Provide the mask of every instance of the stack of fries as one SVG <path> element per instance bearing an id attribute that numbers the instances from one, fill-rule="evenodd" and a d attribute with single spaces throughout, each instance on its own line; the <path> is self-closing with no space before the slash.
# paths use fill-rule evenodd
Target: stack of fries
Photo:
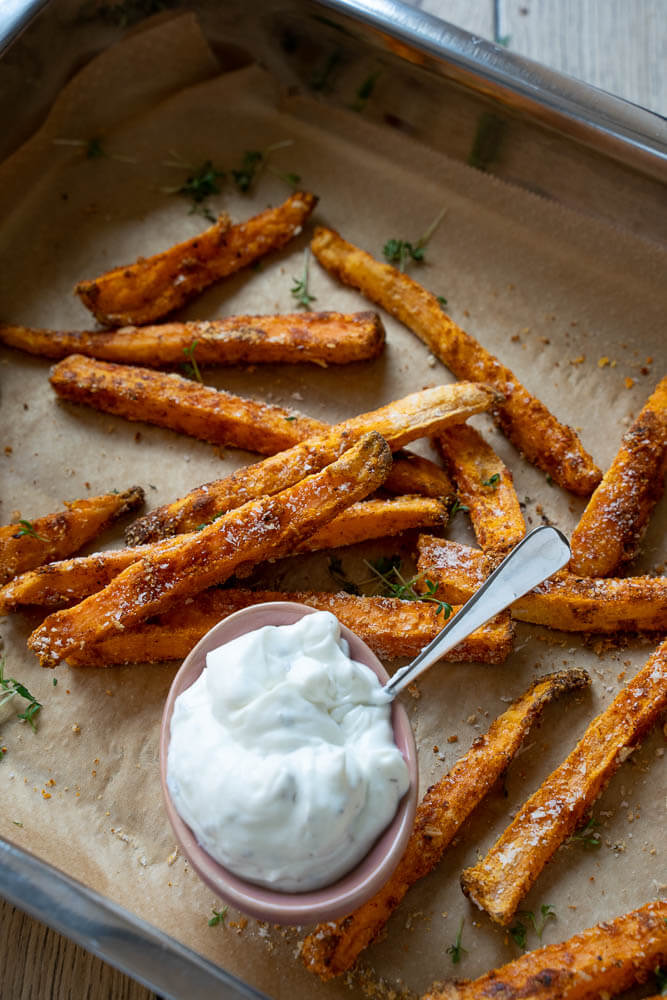
<path id="1" fill-rule="evenodd" d="M 513 620 L 586 633 L 653 632 L 659 637 L 667 630 L 666 580 L 647 576 L 612 577 L 633 558 L 661 490 L 667 461 L 667 378 L 663 378 L 624 438 L 617 456 L 604 478 L 572 429 L 563 424 L 498 360 L 446 315 L 437 299 L 407 275 L 361 251 L 329 229 L 317 228 L 310 248 L 322 267 L 410 328 L 460 381 L 424 390 L 334 425 L 214 389 L 158 368 L 174 366 L 190 348 L 197 364 L 290 363 L 340 364 L 375 359 L 385 344 L 382 320 L 373 312 L 229 317 L 204 323 L 158 322 L 211 284 L 283 246 L 302 230 L 317 200 L 303 192 L 237 226 L 222 218 L 197 238 L 77 286 L 77 294 L 107 330 L 73 332 L 0 325 L 0 341 L 12 347 L 57 360 L 49 379 L 57 396 L 132 420 L 149 422 L 201 440 L 256 451 L 265 459 L 200 486 L 130 524 L 123 549 L 70 558 L 113 520 L 143 502 L 140 488 L 69 503 L 67 511 L 0 528 L 0 613 L 35 605 L 54 609 L 27 641 L 43 665 L 99 666 L 181 659 L 222 616 L 259 601 L 291 599 L 332 611 L 384 658 L 414 657 L 526 532 L 510 469 L 466 419 L 487 410 L 520 452 L 562 487 L 591 499 L 572 537 L 571 566 L 531 592 L 449 654 L 451 660 L 500 663 L 512 652 Z M 585 820 L 590 804 L 667 707 L 667 642 L 663 641 L 646 665 L 588 729 L 573 751 L 524 805 L 487 856 L 461 874 L 462 890 L 495 921 L 506 926 L 555 850 Z M 422 800 L 409 846 L 388 885 L 356 912 L 311 931 L 300 954 L 307 968 L 325 979 L 346 972 L 380 932 L 413 883 L 435 869 L 464 822 L 507 767 L 547 701 L 591 683 L 584 670 L 568 670 L 541 677 L 513 703 Z M 666 909 L 656 904 L 580 935 L 575 944 L 545 948 L 472 983 L 434 987 L 434 997 L 528 996 L 581 998 L 616 993 L 666 960 Z M 468 510 L 479 550 L 425 533 L 419 539 L 415 597 L 421 600 L 315 592 L 289 593 L 219 586 L 267 561 L 405 532 L 446 527 L 453 502 Z M 433 440 L 443 465 L 401 449 L 424 436 Z M 528 980 L 543 984 L 526 993 Z"/>

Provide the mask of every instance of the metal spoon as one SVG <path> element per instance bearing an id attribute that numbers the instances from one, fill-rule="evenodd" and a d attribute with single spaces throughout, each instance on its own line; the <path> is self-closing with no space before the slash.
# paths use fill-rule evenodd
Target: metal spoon
<path id="1" fill-rule="evenodd" d="M 567 564 L 571 556 L 569 543 L 561 532 L 550 526 L 540 526 L 526 535 L 491 574 L 480 588 L 411 663 L 396 672 L 383 690 L 393 698 L 447 652 L 467 637 L 471 633 Z"/>

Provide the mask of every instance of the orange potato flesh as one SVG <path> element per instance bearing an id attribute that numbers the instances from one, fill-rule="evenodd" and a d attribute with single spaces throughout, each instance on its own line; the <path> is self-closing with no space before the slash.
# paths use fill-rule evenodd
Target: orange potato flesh
<path id="1" fill-rule="evenodd" d="M 478 542 L 482 549 L 503 553 L 514 547 L 525 536 L 525 523 L 514 487 L 512 473 L 474 427 L 462 424 L 454 428 L 445 429 L 434 437 L 435 444 L 456 486 L 459 501 L 469 508 L 469 515 Z"/>
<path id="2" fill-rule="evenodd" d="M 94 497 L 65 502 L 66 510 L 42 516 L 32 520 L 0 527 L 0 583 L 4 583 L 16 576 L 48 562 L 68 556 L 101 533 L 108 525 L 126 513 L 136 509 L 144 500 L 144 491 L 139 487 L 133 487 L 121 493 L 109 493 Z"/>
<path id="3" fill-rule="evenodd" d="M 572 557 L 569 568 L 573 574 L 592 577 L 609 576 L 635 555 L 653 509 L 663 493 L 665 472 L 667 468 L 667 375 L 661 381 L 622 440 L 621 448 L 590 500 L 571 538 Z"/>
<path id="4" fill-rule="evenodd" d="M 449 423 L 461 422 L 474 412 L 488 409 L 494 393 L 485 386 L 468 383 L 459 383 L 418 392 L 366 414 L 352 418 L 259 463 L 239 470 L 230 476 L 201 486 L 175 502 L 156 509 L 134 523 L 126 533 L 127 543 L 134 545 L 157 540 L 171 534 L 187 531 L 252 498 L 275 493 L 297 481 L 307 472 L 315 471 L 334 459 L 349 445 L 371 430 L 383 435 L 392 450 L 398 449 L 410 441 L 432 433 Z"/>
<path id="5" fill-rule="evenodd" d="M 459 378 L 493 385 L 503 396 L 492 408 L 492 415 L 505 434 L 528 459 L 553 477 L 555 482 L 577 494 L 589 495 L 601 480 L 601 473 L 583 447 L 575 431 L 558 421 L 540 400 L 528 392 L 514 374 L 444 313 L 436 297 L 408 276 L 389 265 L 378 261 L 329 229 L 317 227 L 310 248 L 322 266 L 343 282 L 354 287 L 403 323 L 425 342 L 431 351 Z"/>
<path id="6" fill-rule="evenodd" d="M 651 631 L 664 632 L 667 628 L 667 579 L 660 577 L 596 578 L 579 578 L 563 570 L 512 604 L 511 615 L 517 620 L 568 631 L 596 633 Z M 469 547 L 429 536 L 420 536 L 418 543 L 419 555 L 418 570 L 439 584 L 439 596 L 448 601 L 465 602 L 478 589 L 491 568 L 484 554 Z"/>
<path id="7" fill-rule="evenodd" d="M 620 692 L 608 708 L 594 719 L 573 751 L 528 800 L 502 835 L 482 860 L 462 873 L 461 884 L 464 892 L 478 906 L 487 911 L 496 923 L 508 926 L 522 900 L 557 849 L 574 830 L 630 751 L 636 747 L 667 707 L 667 639 L 658 648 L 644 667 Z"/>
<path id="8" fill-rule="evenodd" d="M 384 329 L 377 314 L 370 312 L 347 314 L 327 312 L 261 316 L 232 316 L 216 320 L 166 323 L 156 326 L 130 327 L 101 331 L 56 331 L 0 324 L 0 343 L 48 358 L 61 359 L 73 353 L 109 361 L 158 367 L 180 365 L 188 358 L 194 358 L 198 365 L 219 365 L 281 363 L 345 364 L 372 359 L 378 356 L 384 344 Z"/>
<path id="9" fill-rule="evenodd" d="M 61 398 L 135 421 L 143 421 L 219 445 L 237 447 L 271 456 L 309 438 L 326 433 L 330 427 L 325 423 L 278 406 L 220 391 L 174 374 L 167 374 L 140 367 L 110 363 L 72 354 L 53 367 L 50 378 L 51 386 Z M 445 472 L 429 460 L 402 451 L 397 455 L 384 487 L 395 493 L 419 493 L 436 498 L 453 498 L 453 487 Z"/>
<path id="10" fill-rule="evenodd" d="M 540 678 L 492 723 L 487 733 L 477 738 L 470 749 L 454 766 L 451 771 L 429 789 L 418 807 L 413 831 L 405 852 L 397 868 L 385 886 L 370 900 L 346 917 L 320 924 L 304 939 L 300 957 L 308 969 L 326 980 L 347 971 L 353 965 L 361 951 L 376 938 L 411 886 L 432 871 L 439 863 L 452 840 L 464 822 L 503 773 L 545 705 L 560 694 L 588 686 L 591 680 L 583 670 L 563 671 Z"/>
<path id="11" fill-rule="evenodd" d="M 329 593 L 257 591 L 215 588 L 199 595 L 192 603 L 161 615 L 156 622 L 136 626 L 95 644 L 89 644 L 68 654 L 67 661 L 72 666 L 106 667 L 118 664 L 170 661 L 184 658 L 203 635 L 221 619 L 247 606 L 268 601 L 293 601 L 331 612 L 369 645 L 378 656 L 390 659 L 416 656 L 445 624 L 434 605 L 388 598 L 368 597 Z M 509 616 L 501 614 L 471 635 L 443 658 L 450 662 L 502 663 L 511 650 L 512 632 Z"/>
<path id="12" fill-rule="evenodd" d="M 162 542 L 145 545 L 106 551 L 49 564 L 20 575 L 0 589 L 0 614 L 27 605 L 58 606 L 82 599 L 100 590 L 126 568 L 151 552 L 155 553 Z M 440 501 L 429 498 L 408 496 L 387 500 L 368 500 L 351 506 L 303 542 L 297 551 L 310 551 L 354 544 L 369 539 L 394 535 L 413 528 L 444 523 L 448 520 L 446 506 Z"/>
<path id="13" fill-rule="evenodd" d="M 347 507 L 371 493 L 381 484 L 391 465 L 391 453 L 385 440 L 378 433 L 369 433 L 324 469 L 271 497 L 261 497 L 235 509 L 201 530 L 171 540 L 124 570 L 102 590 L 75 606 L 52 614 L 30 636 L 28 644 L 45 666 L 52 666 L 83 644 L 97 642 L 165 610 L 179 601 L 227 579 L 239 565 L 256 563 L 289 554 L 302 539 L 313 533 Z"/>
<path id="14" fill-rule="evenodd" d="M 226 216 L 195 237 L 155 255 L 139 259 L 133 264 L 117 267 L 95 279 L 80 281 L 75 290 L 84 304 L 102 324 L 109 326 L 140 325 L 152 322 L 174 311 L 211 284 L 247 266 L 272 250 L 278 249 L 299 233 L 318 201 L 314 195 L 297 191 L 276 209 L 269 209 L 241 223 L 231 226 Z"/>
<path id="15" fill-rule="evenodd" d="M 597 1000 L 615 995 L 636 983 L 646 981 L 667 959 L 667 902 L 651 902 L 632 912 L 595 926 L 562 942 L 545 946 L 525 954 L 511 962 L 472 981 L 436 984 L 421 1000 Z"/>

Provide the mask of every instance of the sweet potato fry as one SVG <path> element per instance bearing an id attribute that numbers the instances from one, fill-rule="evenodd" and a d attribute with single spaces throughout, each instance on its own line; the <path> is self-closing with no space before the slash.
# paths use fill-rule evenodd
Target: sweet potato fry
<path id="1" fill-rule="evenodd" d="M 97 642 L 117 631 L 121 631 L 167 609 L 171 605 L 214 584 L 224 582 L 240 564 L 255 563 L 289 554 L 298 542 L 314 532 L 351 504 L 373 492 L 385 478 L 391 464 L 391 454 L 386 441 L 376 432 L 365 436 L 324 469 L 276 495 L 250 501 L 199 531 L 171 540 L 126 569 L 100 592 L 89 597 L 75 607 L 51 614 L 29 638 L 28 644 L 45 666 L 54 665 L 83 644 Z"/>
<path id="2" fill-rule="evenodd" d="M 618 994 L 636 983 L 645 981 L 667 958 L 667 903 L 658 901 L 646 905 L 627 914 L 597 925 L 562 942 L 545 946 L 525 954 L 511 962 L 472 981 L 435 984 L 421 1000 L 598 1000 Z"/>
<path id="3" fill-rule="evenodd" d="M 529 799 L 495 844 L 480 862 L 462 873 L 461 884 L 464 892 L 498 924 L 508 925 L 522 900 L 557 849 L 572 832 L 632 749 L 636 747 L 667 707 L 667 639 L 658 648 L 644 667 L 620 692 L 608 708 L 594 719 L 573 751 Z"/>
<path id="4" fill-rule="evenodd" d="M 290 600 L 331 612 L 365 641 L 378 655 L 389 659 L 416 656 L 444 625 L 443 617 L 432 604 L 379 597 L 358 597 L 345 594 L 302 592 L 292 593 L 215 588 L 201 594 L 191 603 L 161 615 L 156 622 L 136 626 L 93 645 L 74 650 L 67 658 L 69 665 L 105 667 L 116 664 L 154 662 L 184 658 L 204 634 L 221 619 L 246 606 L 267 601 Z M 511 650 L 512 632 L 509 616 L 501 614 L 474 633 L 443 658 L 451 662 L 501 663 Z"/>
<path id="5" fill-rule="evenodd" d="M 52 563 L 20 575 L 0 589 L 0 614 L 4 614 L 21 606 L 32 605 L 55 607 L 77 601 L 99 591 L 127 567 L 150 553 L 156 553 L 161 542 L 115 550 L 110 550 Z M 430 498 L 406 496 L 388 500 L 370 500 L 354 504 L 308 538 L 295 551 L 311 551 L 348 545 L 370 539 L 394 535 L 412 528 L 447 522 L 447 509 L 443 502 Z"/>
<path id="6" fill-rule="evenodd" d="M 144 502 L 144 491 L 136 485 L 121 493 L 109 493 L 94 497 L 65 502 L 66 510 L 36 518 L 32 521 L 26 520 L 0 527 L 0 583 L 4 583 L 17 575 L 41 565 L 46 562 L 68 556 L 101 533 L 108 525 L 126 513 L 134 510 Z"/>
<path id="7" fill-rule="evenodd" d="M 461 826 L 506 769 L 530 728 L 548 702 L 563 693 L 590 685 L 590 679 L 584 670 L 570 670 L 547 675 L 539 679 L 502 714 L 491 725 L 486 734 L 477 738 L 468 752 L 458 760 L 449 773 L 428 789 L 417 810 L 414 829 L 405 852 L 397 868 L 387 883 L 374 897 L 351 914 L 338 920 L 320 924 L 303 942 L 301 956 L 307 968 L 326 980 L 347 971 L 359 955 L 378 935 L 411 886 L 435 868 Z"/>
<path id="8" fill-rule="evenodd" d="M 190 530 L 218 515 L 255 497 L 275 493 L 297 481 L 304 473 L 316 471 L 335 458 L 342 450 L 368 431 L 376 430 L 383 435 L 393 451 L 413 439 L 430 434 L 448 424 L 464 421 L 471 414 L 488 408 L 494 393 L 487 387 L 470 383 L 458 383 L 416 393 L 376 410 L 341 423 L 291 448 L 254 465 L 239 470 L 231 476 L 202 486 L 175 502 L 152 511 L 145 517 L 135 522 L 126 533 L 126 540 L 132 545 L 157 540 L 170 534 Z"/>
<path id="9" fill-rule="evenodd" d="M 481 548 L 502 554 L 515 546 L 525 534 L 525 524 L 513 483 L 512 473 L 474 427 L 462 424 L 455 428 L 445 429 L 435 436 L 434 440 L 447 469 L 456 485 L 459 500 L 468 507 L 473 529 Z"/>
<path id="10" fill-rule="evenodd" d="M 557 483 L 577 494 L 589 495 L 600 481 L 601 473 L 583 447 L 574 430 L 558 421 L 542 403 L 525 389 L 515 375 L 445 314 L 436 298 L 411 278 L 387 264 L 381 263 L 331 230 L 318 227 L 310 246 L 321 265 L 345 283 L 356 288 L 410 328 L 458 378 L 487 383 L 498 389 L 504 398 L 497 400 L 492 409 L 492 415 L 505 434 L 529 460 L 550 474 Z"/>
<path id="11" fill-rule="evenodd" d="M 73 354 L 53 367 L 50 378 L 52 387 L 60 397 L 72 402 L 85 404 L 130 420 L 141 420 L 216 444 L 237 447 L 267 455 L 273 455 L 317 435 L 326 434 L 330 427 L 325 423 L 277 406 L 238 396 L 193 382 L 174 374 L 166 374 L 139 367 L 109 363 Z M 384 487 L 398 494 L 419 493 L 436 498 L 453 498 L 453 487 L 445 472 L 427 459 L 402 451 L 397 455 Z"/>
<path id="12" fill-rule="evenodd" d="M 517 620 L 573 632 L 606 633 L 648 631 L 664 632 L 667 627 L 667 580 L 662 577 L 595 578 L 577 577 L 563 570 L 512 604 L 511 615 Z M 420 536 L 418 543 L 419 554 L 418 569 L 439 584 L 438 596 L 447 601 L 466 602 L 479 587 L 487 575 L 486 555 L 467 546 L 429 536 Z"/>
<path id="13" fill-rule="evenodd" d="M 100 322 L 107 326 L 140 325 L 152 322 L 174 311 L 211 284 L 245 267 L 272 250 L 278 249 L 299 233 L 318 200 L 310 193 L 296 192 L 277 208 L 267 210 L 241 223 L 231 226 L 226 216 L 197 236 L 153 256 L 138 259 L 134 264 L 117 267 L 95 279 L 78 282 L 75 290 L 84 304 Z"/>
<path id="14" fill-rule="evenodd" d="M 591 498 L 571 539 L 572 556 L 570 567 L 572 573 L 592 577 L 609 576 L 635 555 L 653 509 L 663 492 L 665 472 L 667 468 L 667 375 L 661 381 L 624 437 L 619 452 Z"/>
<path id="15" fill-rule="evenodd" d="M 378 315 L 372 312 L 345 314 L 330 312 L 262 316 L 232 316 L 217 320 L 166 323 L 156 326 L 130 327 L 101 331 L 56 331 L 0 324 L 0 343 L 48 358 L 61 359 L 73 353 L 109 361 L 160 367 L 179 365 L 191 355 L 199 365 L 219 365 L 277 363 L 345 364 L 372 359 L 378 356 L 384 344 L 384 329 Z"/>

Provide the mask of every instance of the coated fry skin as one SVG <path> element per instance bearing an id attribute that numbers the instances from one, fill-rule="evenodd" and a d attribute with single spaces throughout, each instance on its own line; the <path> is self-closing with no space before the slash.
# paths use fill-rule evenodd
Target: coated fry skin
<path id="1" fill-rule="evenodd" d="M 230 226 L 228 218 L 222 217 L 212 226 L 197 236 L 154 256 L 138 259 L 134 264 L 117 267 L 95 279 L 78 282 L 75 289 L 84 304 L 100 322 L 107 326 L 140 325 L 149 323 L 174 311 L 211 284 L 245 267 L 272 250 L 278 249 L 299 233 L 317 203 L 317 198 L 310 193 L 296 192 L 275 209 L 269 209 L 241 223 Z"/>
<path id="2" fill-rule="evenodd" d="M 366 642 L 378 656 L 389 658 L 414 657 L 443 627 L 443 619 L 432 604 L 375 597 L 360 597 L 344 594 L 301 592 L 290 593 L 215 588 L 199 595 L 192 604 L 181 606 L 160 616 L 157 622 L 137 626 L 100 642 L 77 649 L 67 657 L 69 665 L 104 667 L 120 664 L 169 661 L 184 658 L 203 635 L 221 619 L 247 606 L 268 601 L 293 601 L 331 612 Z M 502 663 L 511 650 L 512 632 L 509 616 L 501 614 L 471 635 L 443 658 L 450 662 Z"/>
<path id="3" fill-rule="evenodd" d="M 311 437 L 327 433 L 330 425 L 284 408 L 220 391 L 174 374 L 167 374 L 131 365 L 112 364 L 78 355 L 70 355 L 52 368 L 50 379 L 52 387 L 61 398 L 132 420 L 140 420 L 216 444 L 237 447 L 267 455 L 273 455 Z M 429 460 L 403 452 L 396 456 L 385 487 L 396 493 L 418 493 L 437 498 L 453 498 L 454 489 L 445 472 Z"/>
<path id="4" fill-rule="evenodd" d="M 503 432 L 529 460 L 550 474 L 557 483 L 577 494 L 589 495 L 601 480 L 601 473 L 582 446 L 576 433 L 569 427 L 560 423 L 540 401 L 526 390 L 514 374 L 446 315 L 435 297 L 407 275 L 388 265 L 378 261 L 329 229 L 318 227 L 310 246 L 321 265 L 343 282 L 356 288 L 410 328 L 458 378 L 487 383 L 498 389 L 504 398 L 495 403 L 491 412 Z"/>
<path id="5" fill-rule="evenodd" d="M 571 539 L 572 556 L 570 567 L 572 574 L 593 577 L 606 576 L 614 572 L 635 555 L 652 511 L 662 494 L 667 463 L 667 375 L 661 381 L 624 437 L 619 452 L 591 498 Z"/>
<path id="6" fill-rule="evenodd" d="M 134 510 L 144 502 L 144 493 L 141 487 L 135 486 L 121 493 L 109 493 L 94 497 L 65 502 L 66 510 L 40 517 L 30 521 L 0 527 L 0 583 L 4 583 L 16 576 L 52 560 L 61 559 L 76 551 L 99 534 L 111 523 L 126 513 Z"/>
<path id="7" fill-rule="evenodd" d="M 325 980 L 347 971 L 359 955 L 378 935 L 411 886 L 435 868 L 463 823 L 506 769 L 530 728 L 548 702 L 563 693 L 589 686 L 591 680 L 584 670 L 569 670 L 547 675 L 539 679 L 492 723 L 486 734 L 475 739 L 470 750 L 454 765 L 450 772 L 429 788 L 417 809 L 414 829 L 405 852 L 390 880 L 372 899 L 344 918 L 319 925 L 303 942 L 301 956 L 307 968 Z"/>
<path id="8" fill-rule="evenodd" d="M 447 469 L 455 482 L 459 500 L 468 507 L 473 529 L 481 548 L 502 554 L 515 546 L 525 536 L 525 524 L 513 483 L 511 472 L 475 428 L 467 424 L 462 424 L 456 427 L 443 430 L 435 436 L 434 441 Z"/>
<path id="9" fill-rule="evenodd" d="M 416 393 L 369 413 L 353 418 L 261 462 L 239 470 L 231 476 L 201 486 L 179 500 L 154 510 L 131 525 L 126 534 L 126 541 L 132 545 L 157 540 L 171 534 L 191 530 L 214 517 L 255 497 L 278 492 L 300 479 L 306 471 L 315 471 L 334 459 L 362 435 L 372 430 L 381 433 L 393 451 L 413 439 L 429 434 L 451 422 L 460 422 L 472 413 L 487 409 L 494 393 L 485 386 L 468 383 L 458 383 Z"/>
<path id="10" fill-rule="evenodd" d="M 561 571 L 511 605 L 512 617 L 517 620 L 573 632 L 606 633 L 648 631 L 664 632 L 667 628 L 667 579 L 662 577 L 594 578 L 579 578 L 565 571 Z M 485 555 L 467 546 L 425 535 L 418 539 L 419 556 L 418 569 L 440 585 L 439 596 L 445 600 L 460 602 L 468 600 L 485 579 L 487 572 Z"/>
<path id="11" fill-rule="evenodd" d="M 379 355 L 384 345 L 384 329 L 377 314 L 370 312 L 347 314 L 331 312 L 263 316 L 233 316 L 218 320 L 171 323 L 140 327 L 132 326 L 106 331 L 55 331 L 0 324 L 0 342 L 33 354 L 55 359 L 77 354 L 109 361 L 158 367 L 182 364 L 190 350 L 199 365 L 216 365 L 286 363 L 344 364 L 372 359 Z"/>
<path id="12" fill-rule="evenodd" d="M 603 996 L 614 996 L 637 982 L 644 982 L 667 958 L 667 903 L 657 901 L 626 914 L 599 924 L 562 942 L 545 946 L 525 954 L 511 962 L 474 980 L 435 985 L 421 1000 L 598 1000 Z"/>
<path id="13" fill-rule="evenodd" d="M 386 476 L 391 464 L 391 453 L 385 440 L 377 433 L 369 433 L 324 469 L 276 495 L 251 501 L 197 532 L 171 540 L 126 569 L 100 592 L 89 597 L 75 607 L 54 613 L 29 637 L 28 644 L 45 666 L 54 665 L 83 644 L 95 642 L 162 612 L 177 601 L 227 579 L 239 565 L 256 563 L 290 553 L 298 542 L 321 527 L 347 507 L 375 490 Z"/>
<path id="14" fill-rule="evenodd" d="M 557 849 L 572 832 L 619 767 L 627 753 L 637 746 L 667 707 L 667 640 L 665 640 L 635 677 L 620 692 L 608 708 L 594 719 L 573 751 L 528 800 L 483 860 L 461 874 L 462 891 L 478 906 L 487 911 L 495 922 L 505 926 L 510 923 L 519 904 Z"/>
<path id="15" fill-rule="evenodd" d="M 105 551 L 49 564 L 20 575 L 0 589 L 0 615 L 29 604 L 54 607 L 80 600 L 100 590 L 128 566 L 152 552 L 156 552 L 162 542 L 145 545 Z M 297 551 L 310 551 L 354 544 L 367 539 L 390 536 L 416 527 L 445 523 L 447 519 L 446 504 L 430 498 L 408 496 L 387 500 L 369 500 L 352 505 L 304 541 Z"/>

